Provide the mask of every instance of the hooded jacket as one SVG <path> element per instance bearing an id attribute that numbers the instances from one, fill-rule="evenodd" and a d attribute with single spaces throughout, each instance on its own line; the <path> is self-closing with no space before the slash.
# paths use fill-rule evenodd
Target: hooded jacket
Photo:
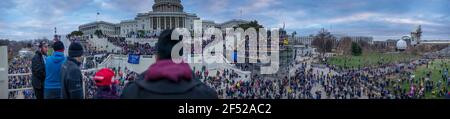
<path id="1" fill-rule="evenodd" d="M 61 73 L 61 87 L 62 95 L 63 99 L 82 99 L 84 98 L 83 94 L 82 79 L 82 75 L 80 67 L 81 63 L 76 60 L 77 59 L 72 58 L 68 58 L 68 62 L 67 60 L 62 66 Z"/>
<path id="2" fill-rule="evenodd" d="M 46 60 L 45 68 L 46 76 L 44 85 L 44 89 L 60 89 L 61 87 L 61 68 L 62 64 L 66 61 L 66 59 L 63 52 L 54 52 L 52 55 L 52 56 L 47 57 Z"/>
<path id="3" fill-rule="evenodd" d="M 117 94 L 116 89 L 117 91 L 117 86 L 113 85 L 114 86 L 102 86 L 98 87 L 95 94 L 94 99 L 119 99 L 119 96 Z"/>
<path id="4" fill-rule="evenodd" d="M 121 98 L 126 99 L 218 99 L 216 92 L 211 88 L 202 83 L 200 80 L 193 78 L 192 71 L 187 63 L 183 63 L 177 64 L 169 60 L 161 60 L 150 66 L 150 68 L 139 76 L 138 80 L 131 82 L 124 88 Z"/>

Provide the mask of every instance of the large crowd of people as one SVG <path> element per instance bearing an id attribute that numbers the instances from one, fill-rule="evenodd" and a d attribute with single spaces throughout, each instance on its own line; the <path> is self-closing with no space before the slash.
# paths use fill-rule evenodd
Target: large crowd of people
<path id="1" fill-rule="evenodd" d="M 108 37 L 108 41 L 115 45 L 121 47 L 123 52 L 119 53 L 124 55 L 131 54 L 148 55 L 154 55 L 156 52 L 156 47 L 152 46 L 148 43 L 144 44 L 136 43 L 130 44 L 124 39 L 126 38 L 120 37 Z"/>
<path id="2" fill-rule="evenodd" d="M 14 58 L 9 64 L 9 66 L 8 73 L 11 74 L 28 73 L 31 73 L 31 59 L 29 58 Z"/>
<path id="3" fill-rule="evenodd" d="M 130 54 L 149 55 L 155 55 L 157 47 L 156 46 L 152 46 L 148 43 L 142 44 L 136 42 L 136 43 L 129 44 L 126 40 L 126 38 L 124 37 L 107 37 L 108 41 L 112 43 L 113 45 L 118 46 L 122 48 L 122 51 L 119 51 L 119 53 L 125 55 Z M 209 44 L 210 44 L 214 41 L 214 37 L 203 40 L 202 39 L 201 47 L 204 48 Z M 192 50 L 193 52 L 194 51 L 194 47 L 192 45 Z M 154 37 L 144 37 L 147 38 L 156 38 Z"/>
<path id="4" fill-rule="evenodd" d="M 114 93 L 101 93 L 114 97 L 115 99 L 124 94 L 127 95 L 121 98 L 132 98 L 129 93 L 134 93 L 134 89 L 144 89 L 145 94 L 150 95 L 145 90 L 148 87 L 133 88 L 129 88 L 135 86 L 140 86 L 135 84 L 141 80 L 160 80 L 152 79 L 155 77 L 161 80 L 177 80 L 175 81 L 185 80 L 198 79 L 216 91 L 218 98 L 229 99 L 423 99 L 427 93 L 437 97 L 450 97 L 449 90 L 450 84 L 447 66 L 443 66 L 439 71 L 442 80 L 430 80 L 432 72 L 428 72 L 424 77 L 414 77 L 415 70 L 419 67 L 428 66 L 433 59 L 423 58 L 406 62 L 379 65 L 377 66 L 357 68 L 343 68 L 325 64 L 315 64 L 308 62 L 297 62 L 292 66 L 295 73 L 292 75 L 288 75 L 281 73 L 270 75 L 251 74 L 250 78 L 247 81 L 232 69 L 226 69 L 219 71 L 209 71 L 205 66 L 200 69 L 195 69 L 191 72 L 193 77 L 186 76 L 186 72 L 182 72 L 184 67 L 172 64 L 167 61 L 158 61 L 145 72 L 141 75 L 126 68 L 117 67 L 113 68 L 109 68 L 113 74 L 113 80 L 106 87 L 111 87 L 105 89 L 105 84 L 100 86 L 98 76 L 105 76 L 96 70 L 82 72 L 83 77 L 81 80 L 85 89 L 83 98 L 88 99 L 97 99 L 99 92 L 108 91 Z M 158 47 L 152 47 L 148 44 L 127 44 L 124 38 L 109 37 L 108 41 L 123 48 L 125 54 L 162 55 L 157 53 Z M 14 59 L 10 64 L 9 74 L 20 73 L 31 73 L 31 60 L 21 59 Z M 26 76 L 11 76 L 9 80 L 9 89 L 32 88 L 30 75 Z M 103 55 L 103 57 L 88 57 L 83 70 L 95 68 L 95 64 L 101 63 L 108 55 Z M 27 90 L 21 90 L 17 91 L 11 91 L 9 97 L 13 99 L 21 95 L 28 99 L 32 99 L 35 95 L 33 91 Z M 235 65 L 237 69 L 254 72 L 257 72 L 254 65 L 244 63 Z M 102 54 L 105 52 L 97 52 L 94 50 L 88 52 L 85 56 L 91 56 L 95 54 Z M 168 65 L 169 68 L 177 68 L 177 70 L 169 70 L 159 67 L 159 65 Z M 214 40 L 207 40 L 202 43 L 203 48 Z M 70 60 L 75 60 L 71 54 Z M 449 65 L 449 63 L 442 63 L 442 65 Z M 181 76 L 175 77 L 169 75 L 179 75 Z M 318 60 L 311 57 L 309 60 Z M 206 91 L 209 89 L 203 88 L 199 88 Z M 132 85 L 127 88 L 127 84 Z M 167 71 L 162 73 L 160 70 Z M 76 55 L 78 58 L 82 55 Z M 72 54 L 77 52 L 71 51 Z M 69 71 L 68 75 L 72 75 Z M 176 79 L 181 77 L 184 79 Z M 155 70 L 157 74 L 153 73 Z"/>
<path id="5" fill-rule="evenodd" d="M 87 52 L 83 55 L 88 56 L 92 56 L 101 54 L 105 54 L 109 53 L 105 50 L 100 50 L 96 47 L 89 46 L 85 46 L 86 50 L 85 51 Z"/>
<path id="6" fill-rule="evenodd" d="M 26 75 L 27 73 L 31 73 L 31 61 L 29 58 L 25 57 L 23 58 L 13 58 L 11 62 L 9 64 L 8 73 L 11 74 L 26 74 L 24 75 L 8 76 L 8 89 L 23 89 L 30 88 L 32 87 L 31 82 L 31 77 L 30 75 Z M 26 99 L 31 99 L 32 95 L 28 93 L 31 91 L 27 90 L 20 90 L 18 91 L 11 91 L 10 90 L 8 99 L 15 99 L 19 94 L 20 93 L 24 95 Z"/>
<path id="7" fill-rule="evenodd" d="M 443 69 L 441 73 L 442 75 L 442 81 L 437 82 L 429 80 L 429 75 L 418 80 L 410 77 L 417 67 L 427 64 L 431 60 L 423 59 L 408 63 L 394 64 L 387 64 L 378 68 L 368 67 L 359 69 L 343 70 L 339 72 L 334 72 L 333 67 L 324 65 L 320 67 L 312 65 L 310 67 L 305 63 L 301 63 L 294 76 L 290 78 L 286 76 L 273 78 L 266 76 L 254 75 L 251 80 L 243 81 L 237 81 L 230 77 L 234 75 L 227 70 L 217 73 L 218 75 L 205 78 L 205 82 L 216 90 L 221 98 L 230 99 L 420 99 L 425 98 L 425 93 L 430 93 L 438 97 L 450 97 L 448 87 L 450 87 L 450 83 L 448 80 L 448 69 Z M 204 77 L 207 73 L 203 71 L 196 71 L 196 76 L 200 77 Z M 406 83 L 410 87 L 403 87 Z M 312 70 L 314 69 L 322 69 L 320 70 Z"/>
<path id="8" fill-rule="evenodd" d="M 8 97 L 8 99 L 35 99 L 35 97 L 34 93 L 32 89 L 28 89 L 26 90 L 10 91 Z"/>
<path id="9" fill-rule="evenodd" d="M 92 56 L 86 57 L 86 58 L 83 68 L 84 69 L 88 69 L 97 68 L 97 66 L 105 61 L 105 60 L 109 55 L 109 53 L 105 53 L 107 54 L 90 55 Z"/>
<path id="10" fill-rule="evenodd" d="M 131 32 L 124 36 L 127 38 L 158 38 L 161 32 L 158 31 L 154 32 L 142 32 L 136 31 L 138 32 Z"/>
<path id="11" fill-rule="evenodd" d="M 31 82 L 31 76 L 29 75 L 21 75 L 19 76 L 9 76 L 9 83 L 8 88 L 11 89 L 15 89 L 30 88 L 32 87 Z"/>
<path id="12" fill-rule="evenodd" d="M 114 85 L 115 91 L 116 92 L 117 92 L 116 96 L 119 96 L 127 83 L 133 81 L 137 78 L 139 74 L 130 70 L 129 69 L 125 67 L 125 70 L 123 70 L 119 67 L 116 68 L 114 67 L 108 69 L 111 69 L 114 73 L 114 80 L 116 80 L 119 82 L 118 83 Z M 96 82 L 92 79 L 94 79 L 94 76 L 97 71 L 98 70 L 93 70 L 95 71 L 87 71 L 83 72 L 83 76 L 84 88 L 86 89 L 85 94 L 86 99 L 95 99 L 95 94 L 97 89 Z"/>
<path id="13" fill-rule="evenodd" d="M 286 76 L 280 78 L 279 76 L 275 75 L 262 75 L 254 74 L 250 80 L 234 80 L 238 75 L 232 70 L 227 69 L 223 71 L 219 71 L 216 76 L 206 78 L 204 82 L 216 90 L 220 98 L 227 99 L 315 99 L 319 98 L 320 100 L 320 95 L 317 95 L 318 92 L 314 92 L 313 89 L 314 84 L 318 81 L 315 74 L 311 73 L 307 73 L 306 64 L 302 64 L 302 65 L 297 71 L 297 75 L 290 78 Z M 197 77 L 198 76 L 202 77 L 202 73 L 197 73 Z"/>
<path id="14" fill-rule="evenodd" d="M 233 70 L 227 70 L 215 72 L 217 76 L 210 76 L 208 70 L 194 71 L 194 77 L 202 79 L 204 83 L 216 90 L 219 98 L 228 99 L 362 99 L 417 99 L 424 98 L 425 92 L 431 92 L 435 89 L 440 89 L 442 82 L 424 81 L 426 80 L 415 80 L 408 77 L 416 67 L 427 64 L 430 60 L 419 60 L 408 64 L 392 64 L 376 68 L 366 68 L 350 70 L 346 70 L 338 73 L 325 72 L 321 71 L 314 71 L 313 68 L 307 68 L 307 64 L 302 64 L 296 71 L 295 76 L 290 78 L 286 77 L 280 78 L 272 78 L 260 75 L 255 75 L 248 81 L 244 81 L 232 80 L 239 77 Z M 116 91 L 120 94 L 127 83 L 137 79 L 138 74 L 129 70 L 121 71 L 121 67 L 117 69 L 113 68 L 117 78 L 120 82 Z M 86 99 L 93 99 L 97 88 L 92 78 L 85 78 L 86 94 Z M 10 92 L 11 99 L 21 93 L 28 99 L 33 95 L 32 92 L 22 91 Z M 442 90 L 432 93 L 439 96 L 446 96 L 448 91 L 443 86 Z M 17 82 L 18 80 L 17 79 L 9 82 L 17 86 L 23 86 L 22 82 Z M 409 90 L 399 87 L 406 83 L 412 84 Z M 403 78 L 397 80 L 389 78 L 394 75 L 398 75 Z M 92 77 L 94 72 L 85 72 L 84 75 Z M 331 70 L 334 68 L 330 66 L 324 66 Z M 450 84 L 447 80 L 442 80 L 445 81 L 448 87 Z M 21 88 L 19 87 L 14 87 L 11 85 L 12 88 Z M 448 76 L 443 74 L 443 78 Z M 31 86 L 29 82 L 27 87 Z"/>

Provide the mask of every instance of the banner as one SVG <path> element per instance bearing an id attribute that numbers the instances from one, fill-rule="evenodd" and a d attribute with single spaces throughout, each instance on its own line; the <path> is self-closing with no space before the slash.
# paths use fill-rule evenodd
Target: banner
<path id="1" fill-rule="evenodd" d="M 129 54 L 128 59 L 128 63 L 133 64 L 139 64 L 140 60 L 140 55 L 133 54 Z"/>
<path id="2" fill-rule="evenodd" d="M 232 59 L 233 59 L 232 63 L 236 63 L 238 58 L 237 53 L 235 50 L 232 54 Z"/>

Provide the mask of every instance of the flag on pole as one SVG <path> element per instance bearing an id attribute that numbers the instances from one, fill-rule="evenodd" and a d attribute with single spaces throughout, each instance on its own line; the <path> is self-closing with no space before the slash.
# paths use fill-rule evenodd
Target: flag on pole
<path id="1" fill-rule="evenodd" d="M 140 55 L 134 54 L 129 54 L 128 57 L 128 63 L 133 64 L 139 64 L 140 60 Z"/>

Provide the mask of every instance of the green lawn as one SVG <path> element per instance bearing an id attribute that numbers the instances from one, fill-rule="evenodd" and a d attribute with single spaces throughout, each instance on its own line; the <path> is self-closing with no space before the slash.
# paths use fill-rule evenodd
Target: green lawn
<path id="1" fill-rule="evenodd" d="M 423 82 L 423 78 L 427 77 L 427 72 L 428 74 L 431 70 L 430 80 L 437 82 L 442 79 L 441 77 L 443 73 L 438 71 L 448 68 L 450 69 L 450 59 L 442 59 L 440 60 L 434 60 L 432 65 L 431 63 L 427 69 L 427 66 L 426 65 L 418 67 L 414 72 L 415 78 L 414 77 L 414 82 L 418 81 L 418 83 L 413 83 L 416 85 L 420 85 L 421 82 Z M 444 99 L 445 97 L 446 96 L 440 97 L 431 93 L 433 92 L 425 92 L 425 99 Z M 409 82 L 405 82 L 401 84 L 400 84 L 402 89 L 406 89 L 407 92 L 411 91 L 410 90 L 410 84 Z M 443 80 L 441 86 L 444 87 L 448 88 L 444 81 Z M 437 92 L 439 89 L 436 87 L 435 86 L 432 90 Z M 400 76 L 404 78 L 410 77 L 408 76 Z M 393 90 L 393 87 L 390 87 L 391 90 Z"/>
<path id="2" fill-rule="evenodd" d="M 426 76 L 431 70 L 431 77 L 430 79 L 435 82 L 438 82 L 440 79 L 443 83 L 441 85 L 442 87 L 446 87 L 448 89 L 447 85 L 445 85 L 445 83 L 442 79 L 443 70 L 446 68 L 450 69 L 450 59 L 443 59 L 439 60 L 434 60 L 432 64 L 429 64 L 429 66 L 427 69 L 426 65 L 420 67 L 415 70 L 415 80 L 419 80 L 428 76 Z M 444 98 L 442 97 L 438 97 L 434 95 L 433 96 L 431 92 L 427 92 L 425 96 L 427 98 Z M 436 91 L 440 89 L 435 88 L 434 90 Z M 404 84 L 408 87 L 409 87 L 409 84 Z"/>
<path id="3" fill-rule="evenodd" d="M 407 62 L 413 59 L 419 58 L 418 56 L 407 54 L 401 53 L 403 54 L 389 54 L 375 53 L 370 54 L 366 54 L 361 56 L 338 56 L 330 58 L 327 63 L 332 65 L 336 65 L 340 67 L 346 68 L 370 66 L 376 66 L 380 64 L 384 64 L 402 62 Z M 432 64 L 430 62 L 428 69 L 426 65 L 418 67 L 414 72 L 415 77 L 414 81 L 419 81 L 425 77 L 427 73 L 431 71 L 431 75 L 430 80 L 437 82 L 442 79 L 441 78 L 443 71 L 441 72 L 439 71 L 446 68 L 450 68 L 450 59 L 441 59 L 439 60 L 434 60 Z M 438 97 L 430 92 L 425 92 L 425 99 L 441 99 L 446 97 Z M 400 85 L 402 89 L 406 89 L 409 93 L 410 85 L 407 81 Z M 442 82 L 441 86 L 448 88 L 445 84 L 445 82 Z M 436 86 L 433 90 L 435 91 L 439 90 Z M 421 83 L 415 83 L 415 85 L 419 85 Z M 392 86 L 388 88 L 393 89 Z M 410 77 L 408 76 L 401 76 L 404 77 Z"/>
<path id="4" fill-rule="evenodd" d="M 412 59 L 417 58 L 417 56 L 403 53 L 388 54 L 380 53 L 372 53 L 368 54 L 364 54 L 361 56 L 338 56 L 330 58 L 327 62 L 327 63 L 332 65 L 336 65 L 340 67 L 346 68 L 370 66 L 376 66 L 380 64 L 385 64 L 389 63 L 402 62 L 408 61 Z"/>
<path id="5" fill-rule="evenodd" d="M 53 52 L 54 52 L 52 48 L 49 48 L 47 52 L 47 56 L 51 56 Z"/>

